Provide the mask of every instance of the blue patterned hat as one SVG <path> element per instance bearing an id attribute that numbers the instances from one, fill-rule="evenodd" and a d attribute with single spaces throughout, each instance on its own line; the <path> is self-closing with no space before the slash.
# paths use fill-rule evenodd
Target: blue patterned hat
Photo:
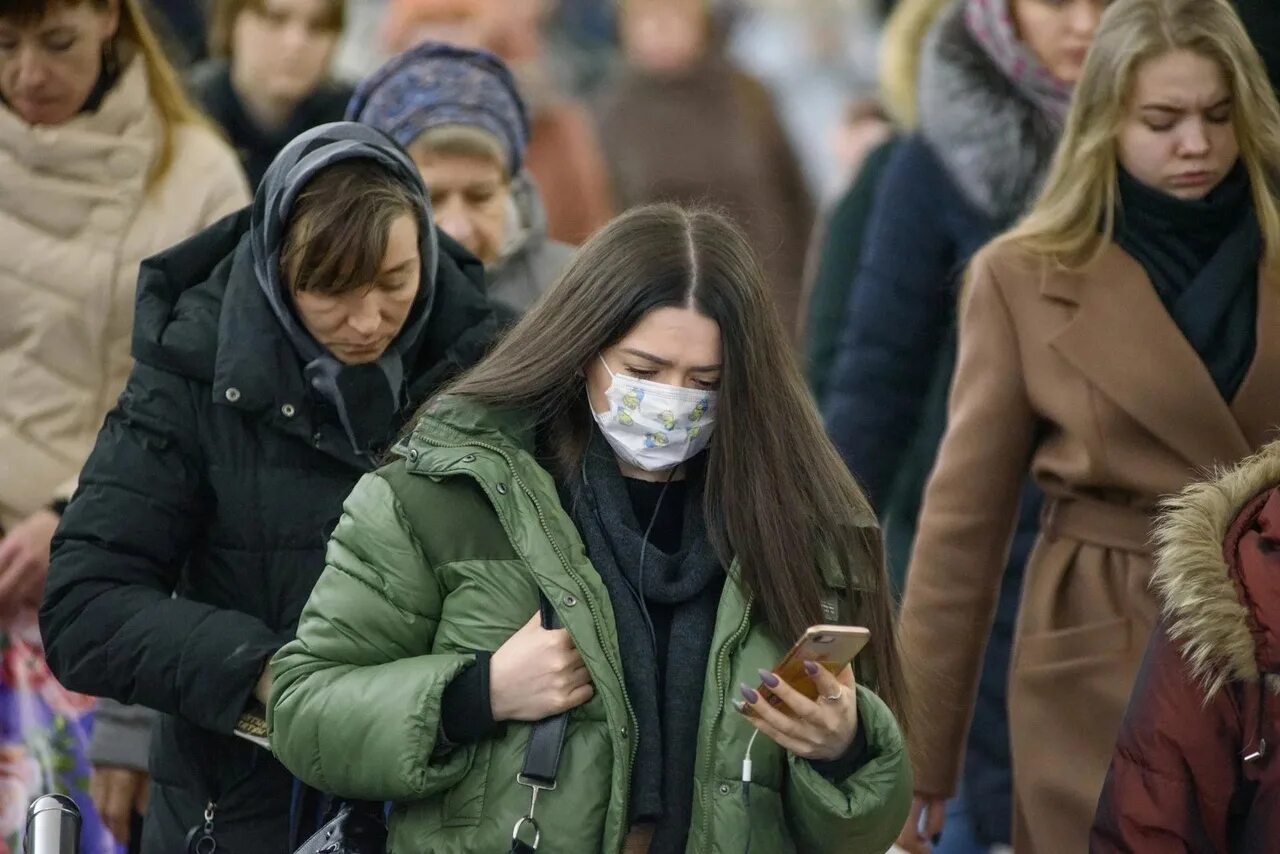
<path id="1" fill-rule="evenodd" d="M 346 118 L 377 128 L 389 135 L 404 148 L 426 131 L 440 126 L 459 125 L 478 127 L 496 137 L 506 150 L 511 177 L 520 173 L 529 136 L 527 111 L 512 74 L 502 61 L 489 52 L 428 40 L 398 55 L 360 84 L 347 108 Z"/>

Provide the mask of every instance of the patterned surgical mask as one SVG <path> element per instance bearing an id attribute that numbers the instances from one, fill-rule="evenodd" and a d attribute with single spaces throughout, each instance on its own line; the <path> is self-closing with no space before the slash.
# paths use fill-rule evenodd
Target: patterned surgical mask
<path id="1" fill-rule="evenodd" d="M 603 413 L 592 412 L 602 433 L 616 454 L 630 464 L 647 471 L 664 471 L 675 467 L 693 457 L 707 446 L 714 423 L 716 391 L 688 389 L 612 373 L 601 356 L 601 361 L 613 379 L 606 393 L 610 409 Z"/>

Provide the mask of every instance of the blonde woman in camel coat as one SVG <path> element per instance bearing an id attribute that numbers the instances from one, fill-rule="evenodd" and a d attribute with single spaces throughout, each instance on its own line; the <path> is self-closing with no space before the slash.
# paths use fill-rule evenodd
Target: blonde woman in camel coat
<path id="1" fill-rule="evenodd" d="M 1027 565 L 1008 693 L 1014 780 L 1014 849 L 1022 854 L 1086 851 L 1092 818 L 1130 691 L 1159 608 L 1151 589 L 1151 522 L 1158 501 L 1198 479 L 1207 468 L 1238 462 L 1269 441 L 1280 420 L 1280 216 L 1275 169 L 1280 160 L 1280 111 L 1257 54 L 1231 7 L 1216 0 L 1118 0 L 1107 9 L 1087 60 L 1058 155 L 1042 195 L 1025 221 L 979 254 L 970 271 L 946 436 L 926 496 L 900 620 L 914 717 L 916 807 L 900 842 L 915 851 L 928 850 L 928 838 L 943 829 L 941 804 L 955 790 L 981 662 L 1027 466 L 1046 496 L 1041 535 Z M 922 835 L 914 824 L 923 809 L 929 815 Z M 1203 321 L 1220 317 L 1222 325 L 1206 330 Z"/>

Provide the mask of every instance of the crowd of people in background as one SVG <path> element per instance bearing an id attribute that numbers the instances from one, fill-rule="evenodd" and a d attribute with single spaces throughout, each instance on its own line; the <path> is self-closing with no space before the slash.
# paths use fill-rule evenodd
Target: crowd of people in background
<path id="1" fill-rule="evenodd" d="M 529 799 L 520 773 L 529 723 L 570 714 L 560 800 L 533 801 L 552 850 L 909 852 L 1270 851 L 1280 829 L 1280 656 L 1270 630 L 1278 617 L 1280 356 L 1280 11 L 1261 0 L 0 0 L 0 717 L 0 850 L 22 850 L 25 804 L 43 792 L 67 793 L 82 807 L 84 854 L 291 851 L 347 804 L 390 824 L 395 850 L 504 851 Z M 872 646 L 842 674 L 814 673 L 817 699 L 791 698 L 788 722 L 754 690 L 805 626 L 825 621 L 872 627 Z M 270 750 L 238 734 L 248 715 L 269 721 Z"/>

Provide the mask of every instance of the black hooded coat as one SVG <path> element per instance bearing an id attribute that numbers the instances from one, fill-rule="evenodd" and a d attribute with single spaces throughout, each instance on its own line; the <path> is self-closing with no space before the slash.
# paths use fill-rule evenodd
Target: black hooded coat
<path id="1" fill-rule="evenodd" d="M 293 635 L 298 616 L 325 564 L 324 549 L 345 497 L 419 404 L 451 376 L 481 358 L 500 323 L 484 298 L 481 264 L 431 226 L 427 198 L 413 164 L 386 139 L 361 125 L 336 124 L 309 131 L 283 151 L 261 186 L 254 205 L 142 264 L 133 350 L 136 366 L 115 410 L 108 416 L 56 538 L 41 621 L 50 667 L 67 688 L 160 711 L 149 762 L 155 787 L 142 850 L 162 854 L 186 851 L 188 830 L 203 823 L 206 804 L 215 803 L 213 835 L 220 853 L 287 851 L 292 778 L 266 750 L 231 734 L 267 661 Z M 373 159 L 405 178 L 421 199 L 423 275 L 418 299 L 400 335 L 378 364 L 351 369 L 338 363 L 303 330 L 273 269 L 292 200 L 317 171 L 347 158 Z"/>

